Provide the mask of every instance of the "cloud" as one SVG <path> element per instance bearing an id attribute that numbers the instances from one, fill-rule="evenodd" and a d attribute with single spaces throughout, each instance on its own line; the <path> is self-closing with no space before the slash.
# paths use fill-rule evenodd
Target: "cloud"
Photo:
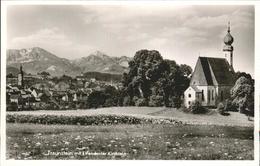
<path id="1" fill-rule="evenodd" d="M 9 47 L 18 48 L 29 48 L 37 46 L 37 47 L 41 47 L 47 50 L 57 54 L 59 56 L 60 56 L 71 59 L 75 56 L 77 56 L 76 57 L 85 55 L 86 57 L 86 52 L 91 52 L 96 50 L 97 48 L 89 44 L 81 44 L 73 42 L 59 29 L 55 27 L 53 28 L 47 28 L 39 30 L 32 34 L 27 36 L 23 36 L 14 38 L 11 40 L 11 44 L 9 44 Z"/>
<path id="2" fill-rule="evenodd" d="M 140 33 L 146 33 L 152 30 L 155 31 L 160 29 L 164 26 L 175 24 L 179 24 L 182 20 L 192 16 L 195 13 L 191 6 L 163 6 L 159 7 L 156 5 L 135 5 L 123 6 L 117 5 L 115 6 L 106 6 L 88 7 L 90 6 L 85 7 L 86 13 L 87 13 L 84 18 L 86 24 L 97 24 L 112 33 L 118 34 L 119 33 L 132 33 L 132 34 L 136 33 L 135 36 L 138 36 L 140 31 L 143 31 Z M 181 11 L 185 10 L 185 12 Z"/>
<path id="3" fill-rule="evenodd" d="M 165 57 L 175 60 L 180 63 L 184 63 L 193 65 L 196 62 L 199 52 L 204 56 L 211 56 L 222 57 L 223 38 L 226 34 L 227 26 L 227 22 L 231 20 L 231 33 L 235 39 L 234 45 L 235 51 L 235 60 L 254 56 L 254 6 L 197 6 L 153 5 L 152 4 L 140 5 L 133 5 L 104 5 L 66 6 L 56 6 L 46 7 L 32 6 L 32 10 L 28 10 L 28 7 L 20 6 L 18 11 L 16 7 L 9 11 L 8 24 L 8 45 L 13 48 L 38 46 L 57 53 L 58 56 L 69 58 L 87 56 L 94 50 L 100 50 L 112 56 L 123 56 L 121 55 L 133 56 L 138 49 L 157 49 Z M 253 63 L 248 59 L 243 61 L 243 63 Z M 253 71 L 253 67 L 249 70 Z"/>
<path id="4" fill-rule="evenodd" d="M 161 47 L 167 43 L 168 39 L 166 38 L 154 38 L 152 39 L 147 42 L 148 46 L 150 46 L 152 48 L 156 48 L 157 49 Z"/>
<path id="5" fill-rule="evenodd" d="M 43 29 L 39 30 L 36 32 L 30 35 L 26 36 L 16 37 L 11 40 L 11 44 L 15 46 L 20 45 L 31 45 L 42 46 L 51 44 L 51 43 L 56 45 L 65 46 L 63 47 L 69 46 L 72 44 L 70 40 L 57 28 L 53 27 L 55 28 Z"/>

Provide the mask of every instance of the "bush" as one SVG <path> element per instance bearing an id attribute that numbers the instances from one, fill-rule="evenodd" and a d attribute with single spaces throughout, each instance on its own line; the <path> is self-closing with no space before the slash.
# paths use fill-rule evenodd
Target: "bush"
<path id="1" fill-rule="evenodd" d="M 225 108 L 223 109 L 227 112 L 238 112 L 238 106 L 237 108 L 236 104 L 234 104 L 231 100 L 227 99 L 224 106 Z"/>
<path id="2" fill-rule="evenodd" d="M 164 105 L 167 107 L 180 108 L 181 107 L 183 102 L 181 98 L 182 97 L 173 96 L 175 97 L 170 97 L 168 102 L 169 103 Z"/>
<path id="3" fill-rule="evenodd" d="M 196 101 L 192 103 L 190 109 L 190 111 L 194 114 L 205 114 L 208 110 L 204 107 L 203 107 L 199 101 Z"/>
<path id="4" fill-rule="evenodd" d="M 149 106 L 153 107 L 157 107 L 162 106 L 164 105 L 164 101 L 163 96 L 153 95 L 150 97 L 149 104 L 148 102 Z"/>
<path id="5" fill-rule="evenodd" d="M 180 97 L 173 97 L 172 101 L 173 101 L 172 107 L 173 106 L 175 108 L 180 108 L 183 102 Z"/>
<path id="6" fill-rule="evenodd" d="M 89 96 L 87 100 L 87 102 L 89 106 L 89 108 L 96 108 L 103 107 L 104 103 L 105 103 L 106 97 L 105 93 L 101 91 L 93 91 Z"/>
<path id="7" fill-rule="evenodd" d="M 117 104 L 115 100 L 111 98 L 109 98 L 105 100 L 104 107 L 107 107 L 116 106 Z"/>
<path id="8" fill-rule="evenodd" d="M 181 111 L 185 113 L 190 113 L 191 111 L 191 109 L 186 107 L 187 106 L 182 105 L 180 108 Z"/>
<path id="9" fill-rule="evenodd" d="M 220 114 L 226 116 L 230 115 L 231 114 L 227 112 L 229 111 L 233 111 L 234 109 L 234 105 L 233 107 L 232 102 L 227 99 L 225 103 L 226 104 L 220 103 L 219 102 L 217 109 Z"/>
<path id="10" fill-rule="evenodd" d="M 218 112 L 222 115 L 226 112 L 225 107 L 223 103 L 219 103 L 217 108 Z"/>
<path id="11" fill-rule="evenodd" d="M 123 98 L 123 106 L 129 106 L 131 102 L 131 100 L 129 96 L 127 96 Z"/>
<path id="12" fill-rule="evenodd" d="M 136 100 L 135 105 L 136 106 L 147 106 L 148 104 L 147 100 L 144 98 L 140 98 Z"/>
<path id="13" fill-rule="evenodd" d="M 11 102 L 11 103 L 7 105 L 7 111 L 18 111 L 18 104 L 14 102 Z"/>
<path id="14" fill-rule="evenodd" d="M 118 115 L 117 116 L 113 115 L 104 115 L 82 116 L 75 116 L 53 115 L 37 115 L 7 114 L 6 118 L 6 122 L 9 123 L 24 123 L 43 124 L 47 124 L 45 125 L 52 124 L 73 125 L 102 125 L 123 124 L 167 124 L 182 125 L 182 121 L 177 121 L 173 119 L 162 119 L 146 118 L 142 118 L 130 116 Z"/>

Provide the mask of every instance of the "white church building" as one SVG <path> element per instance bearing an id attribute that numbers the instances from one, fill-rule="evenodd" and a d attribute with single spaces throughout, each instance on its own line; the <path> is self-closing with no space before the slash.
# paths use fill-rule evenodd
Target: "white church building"
<path id="1" fill-rule="evenodd" d="M 230 97 L 230 89 L 234 86 L 235 80 L 235 73 L 233 67 L 233 48 L 232 44 L 234 40 L 230 33 L 230 26 L 229 24 L 226 36 L 224 38 L 224 46 L 223 50 L 225 58 L 200 57 L 198 59 L 193 73 L 191 78 L 190 85 L 184 93 L 184 105 L 188 108 L 193 102 L 198 101 L 204 106 L 217 106 L 221 102 Z"/>

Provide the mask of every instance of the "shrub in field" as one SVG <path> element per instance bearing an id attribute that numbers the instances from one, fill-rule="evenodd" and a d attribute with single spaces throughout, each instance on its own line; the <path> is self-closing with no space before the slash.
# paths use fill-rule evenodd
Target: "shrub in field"
<path id="1" fill-rule="evenodd" d="M 217 109 L 220 114 L 226 116 L 230 115 L 231 114 L 227 112 L 232 111 L 236 111 L 236 107 L 233 105 L 231 101 L 227 99 L 223 105 L 223 103 L 219 103 Z"/>
<path id="2" fill-rule="evenodd" d="M 147 106 L 147 104 L 148 104 L 146 99 L 144 98 L 140 98 L 136 100 L 135 105 L 136 106 Z"/>
<path id="3" fill-rule="evenodd" d="M 219 103 L 217 109 L 218 111 L 222 116 L 225 112 L 225 107 L 223 103 Z"/>
<path id="4" fill-rule="evenodd" d="M 152 95 L 151 97 L 150 95 L 149 106 L 156 107 L 163 106 L 164 105 L 164 101 L 163 96 L 156 95 Z"/>
<path id="5" fill-rule="evenodd" d="M 175 97 L 172 97 L 171 102 L 171 104 L 172 102 L 171 107 L 177 108 L 180 108 L 182 103 L 183 103 L 183 102 L 180 97 L 178 97 L 174 96 Z"/>
<path id="6" fill-rule="evenodd" d="M 135 102 L 136 104 L 138 99 L 140 99 L 136 96 L 135 95 L 132 99 L 133 104 L 136 105 Z"/>
<path id="7" fill-rule="evenodd" d="M 186 113 L 190 113 L 191 109 L 190 111 L 190 108 L 188 108 L 185 106 L 183 104 L 179 110 Z"/>
<path id="8" fill-rule="evenodd" d="M 171 119 L 157 119 L 141 118 L 130 116 L 126 116 L 121 115 L 119 116 L 111 115 L 107 115 L 85 116 L 75 116 L 53 115 L 32 115 L 12 114 L 7 114 L 6 119 L 7 123 L 23 123 L 44 124 L 54 124 L 75 125 L 101 125 L 122 124 L 178 124 L 176 125 L 182 124 L 181 122 Z"/>
<path id="9" fill-rule="evenodd" d="M 131 102 L 131 100 L 129 96 L 127 96 L 123 98 L 123 106 L 129 106 Z"/>
<path id="10" fill-rule="evenodd" d="M 113 100 L 115 99 L 109 98 L 108 98 L 105 100 L 104 107 L 108 107 L 115 106 L 118 104 Z"/>
<path id="11" fill-rule="evenodd" d="M 238 108 L 234 103 L 233 104 L 231 100 L 227 99 L 225 102 L 224 108 L 225 106 L 224 110 L 228 112 L 238 112 Z"/>
<path id="12" fill-rule="evenodd" d="M 208 110 L 204 107 L 203 107 L 199 101 L 196 101 L 192 103 L 190 109 L 190 111 L 194 114 L 203 114 L 207 112 Z"/>
<path id="13" fill-rule="evenodd" d="M 7 105 L 7 111 L 18 111 L 18 104 L 14 102 L 11 102 L 11 103 Z"/>
<path id="14" fill-rule="evenodd" d="M 106 96 L 104 92 L 100 91 L 93 91 L 89 96 L 87 100 L 87 104 L 88 103 L 90 108 L 98 108 L 103 106 L 105 102 L 106 98 Z"/>

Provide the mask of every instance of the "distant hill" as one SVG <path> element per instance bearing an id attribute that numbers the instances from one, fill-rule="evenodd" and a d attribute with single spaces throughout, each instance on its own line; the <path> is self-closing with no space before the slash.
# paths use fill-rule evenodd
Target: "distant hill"
<path id="1" fill-rule="evenodd" d="M 121 74 L 128 71 L 128 63 L 131 59 L 130 58 L 125 56 L 119 57 L 111 57 L 99 51 L 96 52 L 89 55 L 89 56 L 74 60 L 73 63 L 74 64 L 80 67 L 83 72 L 88 72 L 92 71 L 105 73 L 120 74 Z"/>
<path id="2" fill-rule="evenodd" d="M 21 63 L 25 72 L 33 74 L 37 74 L 39 72 L 46 71 L 55 76 L 59 76 L 64 74 L 69 75 L 76 75 L 80 73 L 80 68 L 74 65 L 68 60 L 64 58 L 60 58 L 53 54 L 43 49 L 38 47 L 33 47 L 35 48 L 16 50 L 18 49 L 11 49 L 7 50 L 7 66 L 10 67 L 17 67 L 21 65 Z"/>
<path id="3" fill-rule="evenodd" d="M 108 73 L 92 72 L 86 72 L 85 74 L 84 72 L 84 77 L 91 79 L 89 78 L 95 78 L 96 80 L 109 82 L 111 81 L 116 82 L 120 82 L 122 78 L 122 75 L 120 74 L 112 74 Z"/>
<path id="4" fill-rule="evenodd" d="M 18 68 L 22 64 L 23 68 L 26 73 L 36 74 L 39 72 L 45 71 L 49 72 L 53 76 L 59 76 L 66 75 L 73 76 L 80 75 L 80 73 L 93 72 L 97 72 L 115 74 L 121 74 L 124 72 L 128 71 L 128 62 L 132 59 L 126 56 L 118 57 L 111 57 L 99 51 L 94 52 L 88 56 L 74 60 L 70 60 L 63 58 L 61 58 L 41 48 L 37 47 L 26 49 L 11 49 L 7 50 L 7 67 L 11 67 Z"/>

